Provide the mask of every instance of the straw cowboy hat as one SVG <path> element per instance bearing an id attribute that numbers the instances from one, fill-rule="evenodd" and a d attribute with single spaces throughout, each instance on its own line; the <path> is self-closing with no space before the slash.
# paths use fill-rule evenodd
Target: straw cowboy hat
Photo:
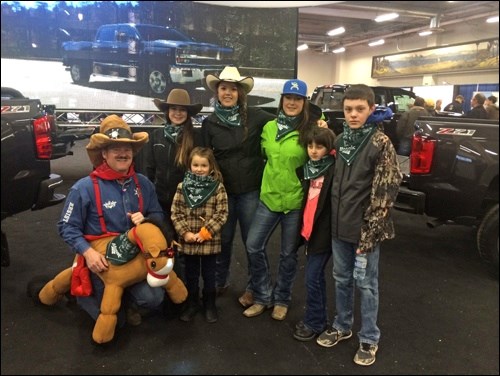
<path id="1" fill-rule="evenodd" d="M 254 79 L 251 77 L 242 77 L 236 67 L 226 66 L 222 71 L 218 77 L 214 75 L 210 74 L 206 76 L 206 82 L 208 87 L 211 91 L 216 92 L 217 90 L 217 86 L 221 81 L 232 82 L 240 84 L 245 92 L 248 94 L 253 88 L 254 84 Z"/>
<path id="2" fill-rule="evenodd" d="M 112 144 L 128 143 L 132 145 L 134 155 L 148 142 L 149 136 L 147 132 L 142 132 L 132 133 L 128 124 L 120 117 L 116 115 L 109 115 L 101 122 L 99 132 L 91 135 L 89 143 L 86 147 L 89 158 L 94 167 L 98 166 L 103 163 L 102 153 L 102 149 Z"/>
<path id="3" fill-rule="evenodd" d="M 183 89 L 172 89 L 168 95 L 165 101 L 155 98 L 153 101 L 157 108 L 162 112 L 167 113 L 170 106 L 178 106 L 186 108 L 189 116 L 193 116 L 199 113 L 204 106 L 201 104 L 191 104 L 189 93 Z"/>

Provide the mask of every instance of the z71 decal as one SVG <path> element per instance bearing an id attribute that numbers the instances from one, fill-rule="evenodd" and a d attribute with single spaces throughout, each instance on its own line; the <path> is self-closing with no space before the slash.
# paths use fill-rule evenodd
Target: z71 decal
<path id="1" fill-rule="evenodd" d="M 439 128 L 439 130 L 435 133 L 440 134 L 458 135 L 467 136 L 472 136 L 475 132 L 477 130 L 471 129 L 465 129 L 445 128 Z"/>
<path id="2" fill-rule="evenodd" d="M 26 113 L 30 112 L 30 106 L 28 105 L 19 105 L 17 106 L 1 106 L 1 112 L 2 114 L 11 113 Z"/>

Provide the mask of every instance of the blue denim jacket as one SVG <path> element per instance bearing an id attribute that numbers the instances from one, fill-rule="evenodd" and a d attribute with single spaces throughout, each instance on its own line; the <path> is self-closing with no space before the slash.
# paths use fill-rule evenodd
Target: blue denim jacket
<path id="1" fill-rule="evenodd" d="M 76 182 L 71 188 L 66 199 L 60 219 L 57 225 L 60 236 L 75 252 L 82 253 L 90 247 L 89 243 L 83 235 L 102 235 L 96 203 L 96 196 L 91 178 L 87 176 Z M 106 180 L 98 179 L 101 196 L 103 214 L 108 232 L 115 232 L 122 233 L 131 228 L 133 224 L 127 214 L 139 211 L 139 202 L 137 188 L 132 177 L 121 183 L 115 180 Z M 163 220 L 163 212 L 157 198 L 153 184 L 143 174 L 137 174 L 143 199 L 143 216 Z"/>

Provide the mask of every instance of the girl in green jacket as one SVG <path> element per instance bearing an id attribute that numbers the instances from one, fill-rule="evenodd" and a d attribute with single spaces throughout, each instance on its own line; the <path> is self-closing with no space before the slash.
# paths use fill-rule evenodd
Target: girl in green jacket
<path id="1" fill-rule="evenodd" d="M 261 137 L 261 147 L 266 162 L 261 185 L 260 200 L 248 236 L 246 244 L 249 257 L 251 280 L 253 291 L 254 304 L 245 310 L 243 314 L 248 317 L 258 316 L 268 307 L 274 306 L 272 318 L 278 320 L 285 320 L 291 298 L 291 291 L 297 268 L 297 254 L 302 213 L 303 190 L 295 171 L 298 167 L 304 165 L 308 158 L 306 150 L 305 136 L 321 116 L 321 109 L 307 101 L 307 86 L 305 82 L 296 79 L 285 82 L 281 96 L 277 119 L 268 122 L 264 127 Z M 281 246 L 278 272 L 276 283 L 272 287 L 269 261 L 266 252 L 266 246 L 278 223 L 281 223 Z"/>

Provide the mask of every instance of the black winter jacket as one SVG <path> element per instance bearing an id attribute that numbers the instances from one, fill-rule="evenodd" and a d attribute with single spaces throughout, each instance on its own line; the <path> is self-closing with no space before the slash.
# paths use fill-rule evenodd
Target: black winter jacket
<path id="1" fill-rule="evenodd" d="M 244 138 L 244 128 L 225 125 L 220 121 L 214 113 L 210 115 L 203 121 L 202 128 L 203 141 L 204 145 L 213 149 L 215 157 L 222 173 L 224 181 L 224 185 L 228 194 L 242 194 L 260 189 L 264 165 L 264 161 L 261 151 L 261 136 L 262 130 L 265 124 L 276 117 L 276 116 L 258 108 L 248 108 L 247 134 Z"/>
<path id="2" fill-rule="evenodd" d="M 325 174 L 324 177 L 323 185 L 320 192 L 317 208 L 314 217 L 312 230 L 309 241 L 305 246 L 305 254 L 309 253 L 313 254 L 318 253 L 331 252 L 332 237 L 331 234 L 331 189 L 335 166 L 334 162 L 328 169 Z M 310 184 L 310 180 L 305 180 L 303 176 L 303 167 L 299 167 L 296 172 L 301 182 L 303 188 L 304 194 L 302 209 L 304 209 L 308 198 L 308 193 Z M 300 221 L 299 235 L 301 244 L 305 243 L 305 239 L 300 234 L 302 229 L 303 221 Z"/>
<path id="3" fill-rule="evenodd" d="M 164 135 L 164 127 L 154 130 L 150 135 L 149 141 L 145 147 L 145 175 L 155 184 L 157 196 L 162 207 L 165 211 L 170 212 L 171 205 L 178 185 L 184 178 L 185 169 L 180 167 L 175 164 L 175 158 L 180 139 L 175 144 L 168 140 Z M 194 128 L 194 146 L 199 146 L 202 142 L 200 129 Z"/>

